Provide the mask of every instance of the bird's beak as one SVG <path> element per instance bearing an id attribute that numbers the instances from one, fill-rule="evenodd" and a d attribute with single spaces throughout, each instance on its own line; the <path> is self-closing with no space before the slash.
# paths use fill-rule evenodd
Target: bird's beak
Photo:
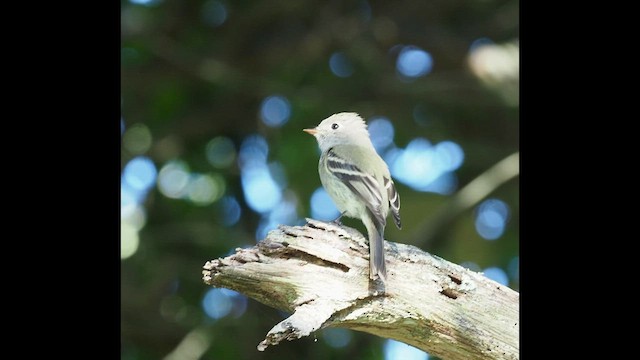
<path id="1" fill-rule="evenodd" d="M 318 133 L 318 130 L 314 128 L 310 129 L 303 129 L 303 131 L 315 136 L 316 133 Z"/>

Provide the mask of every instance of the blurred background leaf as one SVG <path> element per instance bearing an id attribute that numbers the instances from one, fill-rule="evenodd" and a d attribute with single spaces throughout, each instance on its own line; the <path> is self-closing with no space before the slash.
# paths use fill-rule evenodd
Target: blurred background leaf
<path id="1" fill-rule="evenodd" d="M 122 164 L 121 199 L 121 353 L 123 359 L 271 359 L 294 358 L 319 359 L 428 359 L 428 354 L 399 343 L 343 329 L 325 329 L 312 336 L 257 352 L 256 347 L 269 329 L 287 315 L 229 290 L 208 288 L 201 280 L 201 266 L 208 260 L 227 255 L 239 247 L 250 247 L 279 224 L 302 224 L 306 216 L 328 221 L 338 213 L 322 188 L 317 174 L 318 150 L 314 138 L 300 131 L 339 111 L 356 111 L 366 119 L 376 148 L 389 165 L 401 196 L 403 231 L 387 226 L 386 239 L 414 245 L 519 290 L 519 192 L 517 158 L 519 146 L 519 1 L 463 1 L 224 1 L 130 0 L 121 2 Z M 490 172 L 505 159 L 502 179 Z M 344 224 L 365 231 L 357 220 L 344 219 Z M 477 198 L 477 202 L 458 203 L 464 194 Z"/>

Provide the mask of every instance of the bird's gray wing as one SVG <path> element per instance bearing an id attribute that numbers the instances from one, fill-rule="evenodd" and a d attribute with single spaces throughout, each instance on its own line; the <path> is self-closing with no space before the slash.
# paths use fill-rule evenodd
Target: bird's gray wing
<path id="1" fill-rule="evenodd" d="M 395 186 L 394 182 L 390 179 L 386 177 L 383 177 L 384 185 L 387 190 L 390 207 L 393 215 L 394 221 L 398 229 L 401 229 L 401 222 L 399 210 L 400 208 L 400 198 Z"/>
<path id="2" fill-rule="evenodd" d="M 330 149 L 327 154 L 326 166 L 331 174 L 342 181 L 345 185 L 365 202 L 366 206 L 371 212 L 379 224 L 384 227 L 386 224 L 386 219 L 381 210 L 383 199 L 380 187 L 378 182 L 373 175 L 363 171 L 356 165 L 348 161 L 343 157 L 339 156 L 333 149 Z"/>

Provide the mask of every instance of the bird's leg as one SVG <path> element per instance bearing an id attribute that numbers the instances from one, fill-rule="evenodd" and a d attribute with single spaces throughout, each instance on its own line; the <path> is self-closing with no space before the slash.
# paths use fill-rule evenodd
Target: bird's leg
<path id="1" fill-rule="evenodd" d="M 341 227 L 342 227 L 343 223 L 339 220 L 345 215 L 346 211 L 346 210 L 342 212 L 337 218 L 332 221 L 331 222 Z"/>

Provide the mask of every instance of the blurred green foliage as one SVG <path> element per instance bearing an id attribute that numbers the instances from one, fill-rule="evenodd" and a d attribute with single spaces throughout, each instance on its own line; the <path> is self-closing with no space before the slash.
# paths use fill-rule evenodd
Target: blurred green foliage
<path id="1" fill-rule="evenodd" d="M 213 321 L 202 309 L 202 298 L 209 289 L 201 280 L 201 266 L 208 260 L 229 254 L 234 248 L 253 245 L 260 216 L 245 204 L 238 165 L 217 170 L 207 160 L 205 149 L 209 140 L 222 135 L 231 138 L 237 149 L 247 134 L 262 134 L 269 144 L 269 160 L 282 164 L 289 190 L 299 199 L 297 213 L 302 218 L 311 216 L 309 198 L 320 183 L 317 173 L 318 150 L 314 138 L 300 131 L 339 111 L 356 111 L 366 119 L 376 115 L 389 117 L 395 128 L 395 144 L 401 148 L 418 136 L 435 143 L 445 140 L 456 141 L 464 151 L 464 163 L 457 173 L 458 190 L 505 157 L 519 150 L 519 121 L 517 63 L 515 76 L 492 70 L 497 61 L 473 66 L 469 48 L 477 39 L 490 38 L 497 48 L 517 48 L 519 1 L 507 0 L 445 1 L 327 1 L 303 0 L 255 1 L 198 1 L 159 0 L 144 4 L 121 1 L 121 45 L 122 115 L 126 131 L 144 123 L 151 140 L 148 145 L 122 147 L 122 168 L 137 155 L 149 156 L 158 170 L 170 160 L 183 160 L 191 171 L 222 176 L 226 194 L 237 197 L 243 212 L 238 224 L 224 227 L 220 200 L 203 207 L 187 200 L 167 198 L 154 185 L 144 201 L 145 219 L 136 252 L 121 263 L 121 338 L 123 359 L 162 359 L 187 339 L 200 339 L 205 359 L 382 359 L 384 339 L 353 332 L 347 347 L 334 349 L 323 340 L 323 332 L 259 352 L 255 348 L 269 329 L 287 315 L 249 299 L 246 310 L 238 319 L 231 315 Z M 452 196 L 420 192 L 397 183 L 402 202 L 403 231 L 387 226 L 387 240 L 411 243 L 455 263 L 473 262 L 481 269 L 494 265 L 507 270 L 519 251 L 519 186 L 517 177 L 497 188 L 490 196 L 508 203 L 511 212 L 503 235 L 493 242 L 481 238 L 474 226 L 474 207 L 453 216 L 452 222 L 432 225 L 440 228 L 430 240 L 413 232 L 448 204 Z M 395 68 L 399 45 L 416 45 L 432 54 L 433 71 L 412 81 L 400 79 Z M 291 117 L 282 127 L 270 128 L 260 120 L 260 105 L 267 95 L 284 95 L 291 104 Z M 334 75 L 328 65 L 331 54 L 342 51 L 352 63 L 353 74 L 345 79 Z M 344 218 L 345 225 L 364 230 L 358 221 Z M 517 277 L 508 284 L 518 291 Z M 220 5 L 227 13 L 221 22 Z"/>

